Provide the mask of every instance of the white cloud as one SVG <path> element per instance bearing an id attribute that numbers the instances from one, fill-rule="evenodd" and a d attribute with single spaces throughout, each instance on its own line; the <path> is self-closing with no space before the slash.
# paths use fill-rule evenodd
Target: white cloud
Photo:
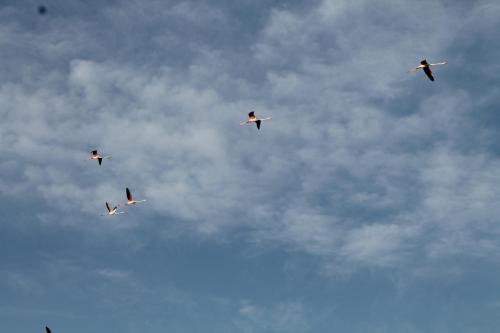
<path id="1" fill-rule="evenodd" d="M 456 248 L 482 257 L 492 253 L 499 245 L 490 236 L 500 232 L 493 222 L 497 215 L 498 158 L 480 146 L 490 133 L 470 122 L 469 116 L 479 104 L 477 97 L 447 80 L 455 70 L 449 49 L 476 20 L 462 20 L 464 12 L 430 1 L 409 11 L 406 6 L 387 1 L 380 4 L 323 1 L 317 6 L 301 12 L 275 8 L 251 45 L 241 50 L 224 50 L 195 39 L 186 41 L 169 33 L 161 17 L 164 10 L 189 22 L 208 12 L 197 28 L 198 33 L 216 19 L 224 27 L 230 19 L 226 13 L 189 2 L 164 9 L 159 1 L 140 15 L 153 17 L 146 25 L 164 33 L 145 34 L 120 31 L 138 2 L 119 9 L 110 6 L 97 16 L 122 45 L 104 33 L 94 42 L 95 27 L 81 21 L 71 34 L 51 26 L 19 46 L 19 51 L 28 49 L 43 55 L 18 79 L 3 81 L 0 90 L 0 123 L 1 153 L 12 160 L 0 162 L 0 169 L 10 178 L 0 180 L 0 196 L 19 198 L 28 192 L 44 199 L 47 205 L 38 208 L 46 223 L 84 224 L 103 210 L 103 201 L 121 202 L 126 185 L 149 202 L 134 211 L 141 216 L 173 217 L 176 224 L 215 239 L 237 228 L 250 227 L 248 238 L 259 244 L 278 241 L 288 247 L 321 257 L 328 265 L 384 267 L 397 265 L 423 252 L 432 260 L 456 254 Z M 438 80 L 431 86 L 423 75 L 408 76 L 405 72 L 423 56 L 438 60 L 449 57 L 450 66 L 436 69 Z M 251 108 L 274 117 L 261 131 L 237 125 Z M 88 160 L 87 152 L 96 147 L 114 155 L 100 167 Z M 160 53 L 166 57 L 161 66 L 142 44 L 166 42 Z M 3 26 L 0 37 L 4 41 L 13 41 L 29 33 Z M 135 214 L 125 214 L 119 226 L 139 227 Z M 178 57 L 167 57 L 169 52 L 183 52 L 187 66 L 175 66 Z M 474 10 L 478 19 L 490 18 L 481 7 Z M 19 60 L 8 60 L 21 68 L 27 56 L 22 52 Z M 492 21 L 488 19 L 474 30 L 491 29 Z M 83 44 L 97 53 L 77 54 Z M 348 17 L 359 17 L 359 24 L 346 21 Z M 174 48 L 185 42 L 184 49 Z M 61 17 L 59 24 L 68 25 Z M 456 31 L 449 26 L 463 27 Z"/>
<path id="2" fill-rule="evenodd" d="M 284 302 L 268 306 L 262 306 L 256 305 L 248 301 L 243 301 L 239 310 L 240 318 L 233 319 L 235 325 L 241 332 L 261 332 L 265 331 L 280 332 L 304 332 L 308 331 L 308 324 L 305 318 L 304 310 L 300 302 Z"/>
<path id="3" fill-rule="evenodd" d="M 103 277 L 112 280 L 121 280 L 129 278 L 130 272 L 125 271 L 118 269 L 107 268 L 97 269 L 97 273 Z"/>

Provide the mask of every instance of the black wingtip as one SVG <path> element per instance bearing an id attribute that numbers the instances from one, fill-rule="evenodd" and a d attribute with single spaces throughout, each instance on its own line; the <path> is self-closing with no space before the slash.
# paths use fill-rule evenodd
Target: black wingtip
<path id="1" fill-rule="evenodd" d="M 98 162 L 100 166 L 102 163 L 102 158 L 98 158 Z"/>
<path id="2" fill-rule="evenodd" d="M 50 330 L 51 329 L 46 326 L 45 329 L 46 329 L 46 333 L 52 333 L 52 331 Z"/>

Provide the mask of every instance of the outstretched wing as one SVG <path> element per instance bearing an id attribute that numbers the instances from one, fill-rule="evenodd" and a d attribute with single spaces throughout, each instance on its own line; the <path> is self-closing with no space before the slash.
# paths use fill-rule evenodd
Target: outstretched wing
<path id="1" fill-rule="evenodd" d="M 260 130 L 261 120 L 257 120 L 256 123 L 258 129 Z"/>
<path id="2" fill-rule="evenodd" d="M 106 207 L 109 212 L 111 211 L 109 204 L 106 202 Z"/>
<path id="3" fill-rule="evenodd" d="M 46 331 L 46 333 L 51 333 L 53 332 L 49 329 L 51 328 L 45 327 Z"/>
<path id="4" fill-rule="evenodd" d="M 425 67 L 424 70 L 425 73 L 431 81 L 434 81 L 434 79 L 431 71 L 429 67 Z"/>
<path id="5" fill-rule="evenodd" d="M 101 158 L 98 158 L 98 162 L 100 166 L 102 163 L 103 158 L 99 157 Z"/>
<path id="6" fill-rule="evenodd" d="M 130 191 L 127 187 L 126 189 L 127 200 L 128 199 L 130 201 L 132 201 L 132 196 Z"/>

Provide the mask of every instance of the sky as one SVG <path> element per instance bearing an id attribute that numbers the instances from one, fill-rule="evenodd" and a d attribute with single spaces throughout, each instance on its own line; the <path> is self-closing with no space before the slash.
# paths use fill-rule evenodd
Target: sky
<path id="1" fill-rule="evenodd" d="M 45 0 L 46 15 L 38 15 L 39 1 L 1 0 L 0 5 L 0 318 L 2 329 L 9 333 L 42 332 L 47 325 L 56 333 L 270 332 L 473 333 L 498 331 L 500 324 L 500 127 L 499 105 L 500 3 L 496 0 L 459 1 L 455 0 L 356 0 L 173 1 L 169 0 Z M 125 209 L 125 215 L 104 218 L 105 202 L 124 205 L 126 187 L 146 203 Z M 424 57 L 430 62 L 449 61 L 448 65 L 434 68 L 435 83 L 421 72 L 408 74 Z M 262 116 L 273 116 L 258 130 L 253 126 L 238 126 L 251 110 Z M 113 155 L 100 166 L 89 158 L 92 149 Z"/>

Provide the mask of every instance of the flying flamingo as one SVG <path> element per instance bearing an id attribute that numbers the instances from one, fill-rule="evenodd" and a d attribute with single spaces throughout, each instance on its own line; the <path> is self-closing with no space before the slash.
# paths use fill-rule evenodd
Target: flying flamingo
<path id="1" fill-rule="evenodd" d="M 108 213 L 104 215 L 116 215 L 124 213 L 125 212 L 118 211 L 118 206 L 120 205 L 113 207 L 115 208 L 111 208 L 107 202 L 106 203 L 106 207 L 108 211 Z"/>
<path id="2" fill-rule="evenodd" d="M 244 125 L 252 122 L 256 123 L 257 129 L 261 130 L 260 129 L 260 126 L 262 121 L 273 119 L 270 117 L 258 119 L 255 115 L 255 113 L 256 112 L 252 111 L 248 114 L 248 119 L 245 121 L 240 122 L 240 125 Z"/>
<path id="3" fill-rule="evenodd" d="M 129 189 L 127 187 L 126 190 L 127 200 L 127 205 L 132 205 L 137 203 L 146 202 L 146 200 L 135 200 L 132 195 Z"/>
<path id="4" fill-rule="evenodd" d="M 98 160 L 99 165 L 101 165 L 103 159 L 107 159 L 112 157 L 110 156 L 103 156 L 99 154 L 98 150 L 93 150 L 91 153 L 91 160 Z"/>
<path id="5" fill-rule="evenodd" d="M 425 59 L 421 61 L 419 66 L 409 72 L 415 72 L 421 69 L 423 69 L 425 73 L 431 81 L 434 81 L 434 78 L 430 69 L 431 66 L 445 65 L 449 62 L 445 61 L 438 63 L 433 64 L 429 64 L 426 59 Z"/>

